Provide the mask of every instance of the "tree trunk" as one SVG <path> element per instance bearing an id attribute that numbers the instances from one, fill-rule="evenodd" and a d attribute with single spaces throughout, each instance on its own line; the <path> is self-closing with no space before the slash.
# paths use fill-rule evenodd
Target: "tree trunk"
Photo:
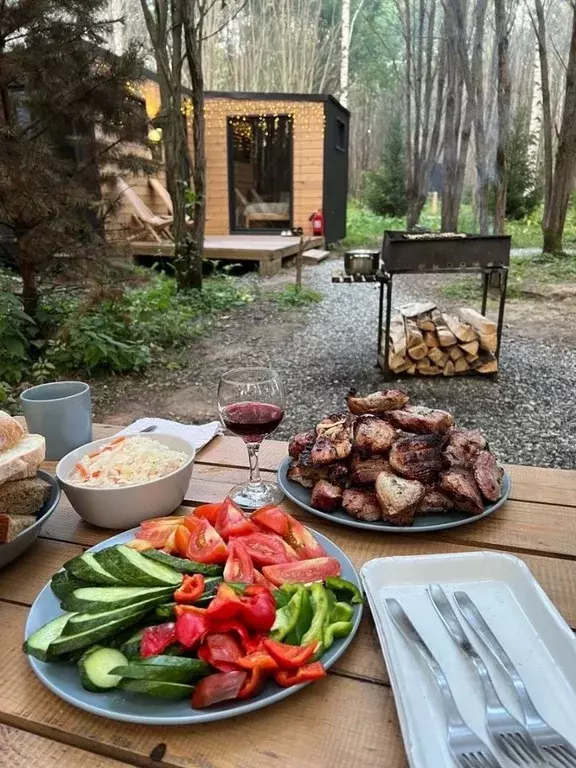
<path id="1" fill-rule="evenodd" d="M 562 250 L 562 238 L 570 197 L 574 187 L 574 180 L 576 169 L 576 7 L 573 12 L 572 25 L 572 31 L 568 63 L 566 73 L 566 79 L 563 114 L 559 135 L 549 207 L 545 212 L 543 222 L 544 252 L 554 252 Z"/>
<path id="2" fill-rule="evenodd" d="M 443 151 L 443 168 L 441 214 L 441 230 L 447 232 L 455 232 L 458 224 L 458 215 L 456 203 L 456 177 L 458 138 L 456 127 L 457 68 L 456 63 L 455 31 L 452 14 L 448 12 L 445 16 L 445 24 L 447 52 L 447 87 L 444 126 Z"/>
<path id="3" fill-rule="evenodd" d="M 541 75 L 543 135 L 544 153 L 544 215 L 542 226 L 544 231 L 544 222 L 550 207 L 550 201 L 553 179 L 553 155 L 552 130 L 553 132 L 549 71 L 547 51 L 546 31 L 544 10 L 541 0 L 535 0 L 535 6 L 537 18 L 535 29 L 537 37 L 540 62 Z"/>
<path id="4" fill-rule="evenodd" d="M 506 14 L 503 0 L 495 0 L 495 29 L 497 50 L 498 70 L 497 104 L 498 110 L 498 132 L 495 173 L 496 173 L 495 190 L 494 225 L 494 234 L 505 234 L 505 224 L 508 178 L 508 150 L 510 115 L 511 89 L 508 56 L 508 40 Z"/>
<path id="5" fill-rule="evenodd" d="M 342 0 L 341 23 L 341 50 L 340 73 L 340 102 L 346 108 L 348 104 L 349 75 L 349 57 L 350 35 L 350 0 Z"/>
<path id="6" fill-rule="evenodd" d="M 478 190 L 477 203 L 480 234 L 489 234 L 489 182 L 487 168 L 487 153 L 484 117 L 483 62 L 482 50 L 483 52 L 484 31 L 487 0 L 477 0 L 475 15 L 475 27 L 474 44 L 472 56 L 472 64 L 470 72 L 470 83 L 473 96 L 469 92 L 468 97 L 474 99 L 474 126 L 476 163 Z"/>
<path id="7" fill-rule="evenodd" d="M 18 268 L 20 276 L 22 280 L 22 299 L 24 311 L 35 320 L 38 307 L 39 296 L 38 295 L 37 276 L 35 262 L 35 256 L 30 247 L 30 240 L 28 230 L 16 230 L 15 234 L 18 250 Z"/>

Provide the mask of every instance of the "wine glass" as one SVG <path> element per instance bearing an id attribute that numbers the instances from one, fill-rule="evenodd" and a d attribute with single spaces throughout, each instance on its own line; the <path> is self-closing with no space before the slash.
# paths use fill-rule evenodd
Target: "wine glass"
<path id="1" fill-rule="evenodd" d="M 280 502 L 283 498 L 283 494 L 276 484 L 262 481 L 259 471 L 259 450 L 261 442 L 277 428 L 284 417 L 285 397 L 284 387 L 277 373 L 270 368 L 249 367 L 233 369 L 221 376 L 218 388 L 218 408 L 221 420 L 226 428 L 242 438 L 247 445 L 250 473 L 249 483 L 235 486 L 229 494 L 235 503 L 247 509 L 256 509 L 265 505 Z"/>

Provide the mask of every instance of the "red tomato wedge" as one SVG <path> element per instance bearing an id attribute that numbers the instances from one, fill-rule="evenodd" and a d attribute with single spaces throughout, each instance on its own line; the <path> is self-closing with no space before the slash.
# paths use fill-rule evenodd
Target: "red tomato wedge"
<path id="1" fill-rule="evenodd" d="M 256 526 L 252 523 L 237 505 L 228 496 L 221 505 L 216 518 L 215 527 L 224 540 L 228 540 L 232 536 L 241 536 L 252 533 L 257 530 Z"/>
<path id="2" fill-rule="evenodd" d="M 256 532 L 242 537 L 242 541 L 254 563 L 258 567 L 266 565 L 273 565 L 297 561 L 299 558 L 291 547 L 277 534 Z"/>
<path id="3" fill-rule="evenodd" d="M 326 578 L 340 575 L 340 564 L 338 560 L 332 557 L 327 556 L 304 561 L 275 565 L 265 566 L 262 570 L 264 577 L 279 587 L 284 583 L 305 583 L 317 581 L 324 581 Z"/>
<path id="4" fill-rule="evenodd" d="M 243 671 L 231 671 L 224 673 L 218 673 L 210 675 L 202 679 L 196 684 L 192 698 L 192 706 L 196 709 L 203 708 L 225 700 L 235 699 L 245 683 L 248 677 L 247 673 Z"/>
<path id="5" fill-rule="evenodd" d="M 203 517 L 209 521 L 211 525 L 215 526 L 218 513 L 222 505 L 221 503 L 215 503 L 213 504 L 207 504 L 201 505 L 195 508 L 192 514 L 197 517 Z"/>
<path id="6" fill-rule="evenodd" d="M 277 588 L 270 582 L 255 568 L 254 571 L 254 582 L 256 585 L 263 586 L 270 590 Z"/>
<path id="7" fill-rule="evenodd" d="M 224 563 L 227 558 L 227 549 L 226 545 L 216 530 L 210 524 L 206 519 L 189 516 L 184 519 L 185 526 L 190 530 L 190 536 L 186 551 L 186 558 L 203 563 Z"/>
<path id="8" fill-rule="evenodd" d="M 253 583 L 254 579 L 254 567 L 248 550 L 244 544 L 242 538 L 237 539 L 231 539 L 228 544 L 228 557 L 224 568 L 223 577 L 225 581 L 240 583 Z"/>
<path id="9" fill-rule="evenodd" d="M 176 529 L 174 535 L 174 543 L 176 551 L 181 558 L 185 558 L 191 533 L 187 527 L 183 525 L 179 525 Z"/>
<path id="10" fill-rule="evenodd" d="M 150 542 L 154 548 L 159 549 L 166 546 L 172 534 L 177 528 L 184 521 L 184 517 L 165 517 L 147 520 L 142 522 L 136 536 L 137 539 L 142 539 Z"/>
<path id="11" fill-rule="evenodd" d="M 270 530 L 279 535 L 290 545 L 301 560 L 321 557 L 326 555 L 325 551 L 308 530 L 297 520 L 276 505 L 270 505 L 257 510 L 250 519 L 266 530 Z"/>

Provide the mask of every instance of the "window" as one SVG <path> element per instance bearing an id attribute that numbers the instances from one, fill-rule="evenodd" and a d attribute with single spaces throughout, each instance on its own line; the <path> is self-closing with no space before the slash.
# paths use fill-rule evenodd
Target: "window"
<path id="1" fill-rule="evenodd" d="M 340 118 L 336 118 L 336 131 L 335 148 L 340 151 L 345 152 L 346 150 L 346 123 L 342 120 Z"/>

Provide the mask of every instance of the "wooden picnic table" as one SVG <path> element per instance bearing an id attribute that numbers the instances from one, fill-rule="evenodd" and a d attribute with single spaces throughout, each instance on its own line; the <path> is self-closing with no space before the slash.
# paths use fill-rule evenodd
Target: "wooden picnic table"
<path id="1" fill-rule="evenodd" d="M 95 716 L 66 704 L 43 686 L 29 668 L 21 647 L 28 609 L 43 586 L 66 560 L 114 533 L 84 524 L 64 497 L 34 546 L 0 575 L 0 766 L 72 768 L 119 768 L 123 765 L 210 768 L 395 768 L 407 765 L 391 690 L 369 609 L 350 649 L 331 670 L 327 678 L 276 704 L 246 716 L 197 726 L 155 727 L 118 722 Z M 512 482 L 511 498 L 495 515 L 471 525 L 427 535 L 388 535 L 327 524 L 286 502 L 286 510 L 329 537 L 349 555 L 357 568 L 373 557 L 492 549 L 514 553 L 525 561 L 572 628 L 576 628 L 576 471 L 509 465 Z M 246 449 L 238 438 L 220 436 L 199 452 L 185 501 L 188 506 L 221 500 L 236 482 L 246 479 Z M 286 453 L 287 443 L 267 440 L 260 449 L 263 475 L 270 478 Z M 115 434 L 119 426 L 95 425 L 95 439 Z M 45 468 L 52 471 L 55 464 L 46 462 Z"/>

